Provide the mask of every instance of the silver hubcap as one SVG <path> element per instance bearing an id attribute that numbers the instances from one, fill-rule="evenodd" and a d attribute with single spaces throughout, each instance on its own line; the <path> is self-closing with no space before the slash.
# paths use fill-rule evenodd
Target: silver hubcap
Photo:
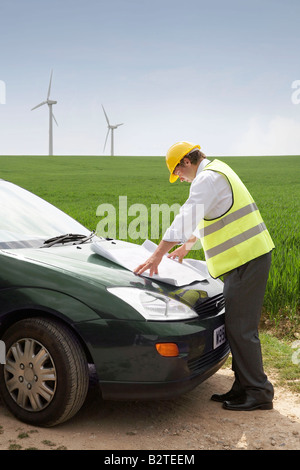
<path id="1" fill-rule="evenodd" d="M 24 338 L 13 344 L 8 351 L 4 371 L 6 387 L 14 401 L 22 408 L 28 411 L 38 412 L 47 407 L 54 397 L 56 388 L 57 378 L 55 366 L 49 351 L 40 343 L 30 338 Z"/>

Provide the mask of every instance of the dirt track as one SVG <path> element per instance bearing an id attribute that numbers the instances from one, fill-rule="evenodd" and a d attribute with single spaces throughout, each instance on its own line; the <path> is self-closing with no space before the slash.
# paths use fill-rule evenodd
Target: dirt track
<path id="1" fill-rule="evenodd" d="M 223 393 L 231 387 L 232 373 L 230 369 L 223 369 L 191 392 L 175 400 L 143 403 L 137 402 L 102 402 L 95 388 L 91 388 L 85 405 L 73 419 L 55 428 L 37 428 L 18 422 L 0 403 L 0 450 L 33 448 L 43 450 L 55 449 L 80 450 L 188 450 L 194 451 L 203 449 L 212 450 L 240 449 L 257 450 L 300 450 L 300 397 L 283 389 L 275 388 L 274 410 L 269 411 L 235 412 L 224 410 L 220 404 L 209 400 L 212 393 Z"/>

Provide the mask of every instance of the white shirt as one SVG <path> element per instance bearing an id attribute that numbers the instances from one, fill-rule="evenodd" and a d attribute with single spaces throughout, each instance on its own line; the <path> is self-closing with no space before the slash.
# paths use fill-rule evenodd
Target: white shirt
<path id="1" fill-rule="evenodd" d="M 185 243 L 193 234 L 199 238 L 197 228 L 199 223 L 204 217 L 207 219 L 214 219 L 224 214 L 232 206 L 232 194 L 231 187 L 226 177 L 215 171 L 208 170 L 203 172 L 203 168 L 211 162 L 207 159 L 203 159 L 199 166 L 195 177 L 191 184 L 188 198 L 181 208 L 170 227 L 166 231 L 163 237 L 164 241 L 176 241 L 179 243 Z"/>

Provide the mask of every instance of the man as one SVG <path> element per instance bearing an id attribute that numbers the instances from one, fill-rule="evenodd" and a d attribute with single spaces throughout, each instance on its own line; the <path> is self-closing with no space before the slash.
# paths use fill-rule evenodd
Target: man
<path id="1" fill-rule="evenodd" d="M 209 161 L 201 151 L 199 145 L 183 141 L 175 144 L 168 150 L 166 161 L 170 174 L 170 183 L 174 182 L 178 179 L 191 183 L 189 197 L 172 223 L 165 233 L 162 240 L 151 257 L 134 270 L 137 275 L 149 270 L 151 275 L 158 273 L 158 266 L 163 256 L 174 246 L 183 243 L 168 256 L 182 261 L 199 237 L 201 241 L 208 269 L 213 278 L 224 276 L 225 320 L 226 333 L 232 353 L 232 367 L 234 371 L 235 379 L 230 391 L 224 394 L 214 394 L 210 399 L 223 403 L 224 409 L 237 410 L 272 409 L 274 392 L 273 387 L 264 373 L 258 331 L 258 327 L 271 260 L 271 253 L 274 245 L 255 203 L 249 192 L 234 171 L 226 164 L 218 160 Z M 193 217 L 195 205 L 204 205 L 204 217 L 199 221 Z"/>

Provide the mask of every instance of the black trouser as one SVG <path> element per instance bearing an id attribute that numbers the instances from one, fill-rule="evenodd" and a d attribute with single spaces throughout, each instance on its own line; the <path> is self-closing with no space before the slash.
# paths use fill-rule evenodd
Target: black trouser
<path id="1" fill-rule="evenodd" d="M 235 374 L 235 381 L 233 385 L 233 390 L 243 390 L 258 400 L 263 401 L 272 401 L 274 393 L 273 387 L 264 373 L 258 329 L 268 275 L 271 263 L 271 251 L 235 269 L 226 275 L 224 281 L 225 313 L 225 320 L 226 334 L 230 345 L 232 356 L 232 368 Z"/>

